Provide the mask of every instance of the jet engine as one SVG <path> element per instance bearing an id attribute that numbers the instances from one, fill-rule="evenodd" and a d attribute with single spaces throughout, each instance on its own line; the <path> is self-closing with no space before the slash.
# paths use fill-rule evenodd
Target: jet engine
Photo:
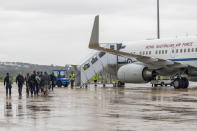
<path id="1" fill-rule="evenodd" d="M 146 83 L 151 81 L 156 76 L 156 72 L 152 70 L 151 70 L 146 67 L 142 65 L 132 64 L 128 64 L 123 66 L 118 70 L 118 75 L 117 73 L 118 78 L 121 82 L 130 83 Z"/>

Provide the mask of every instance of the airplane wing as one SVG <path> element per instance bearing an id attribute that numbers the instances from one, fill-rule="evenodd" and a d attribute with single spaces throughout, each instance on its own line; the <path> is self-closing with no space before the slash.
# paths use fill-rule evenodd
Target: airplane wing
<path id="1" fill-rule="evenodd" d="M 180 64 L 182 63 L 175 62 L 168 60 L 167 60 L 156 58 L 145 56 L 135 54 L 121 51 L 111 49 L 103 47 L 102 48 L 99 44 L 99 16 L 96 16 L 95 19 L 93 28 L 90 41 L 89 44 L 89 48 L 92 49 L 105 52 L 116 55 L 125 57 L 129 57 L 134 58 L 138 61 L 141 62 L 146 65 L 150 67 L 154 67 L 158 69 L 161 68 L 171 68 L 177 69 L 184 68 L 188 68 L 188 65 Z"/>

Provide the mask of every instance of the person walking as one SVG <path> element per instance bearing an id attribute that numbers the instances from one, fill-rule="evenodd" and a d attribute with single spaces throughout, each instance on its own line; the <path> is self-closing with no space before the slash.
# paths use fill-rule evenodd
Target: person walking
<path id="1" fill-rule="evenodd" d="M 16 78 L 16 84 L 18 84 L 18 90 L 19 96 L 22 96 L 22 88 L 25 80 L 24 79 L 23 75 L 21 75 L 20 71 Z"/>
<path id="2" fill-rule="evenodd" d="M 11 77 L 10 79 L 9 73 L 6 73 L 6 77 L 4 79 L 4 85 L 6 88 L 6 95 L 7 97 L 9 92 L 9 96 L 11 96 L 11 92 L 12 84 Z"/>
<path id="3" fill-rule="evenodd" d="M 36 71 L 33 71 L 33 75 L 32 73 L 30 80 L 31 78 L 31 95 L 34 95 L 32 94 L 36 95 Z"/>
<path id="4" fill-rule="evenodd" d="M 31 72 L 29 75 L 28 84 L 29 82 L 29 91 L 31 94 L 32 97 L 34 92 L 33 89 L 33 82 L 32 77 L 33 73 Z"/>
<path id="5" fill-rule="evenodd" d="M 44 90 L 44 89 L 43 85 L 44 87 L 42 79 L 43 75 L 43 72 L 40 72 L 40 76 L 39 74 L 40 80 L 40 85 L 39 83 L 41 94 Z"/>
<path id="6" fill-rule="evenodd" d="M 49 76 L 46 71 L 45 73 L 44 71 L 44 75 L 42 77 L 41 81 L 43 82 L 44 90 L 44 95 L 47 95 L 48 93 L 48 88 L 50 80 Z"/>
<path id="7" fill-rule="evenodd" d="M 26 94 L 29 95 L 31 83 L 30 76 L 28 72 L 25 78 L 26 86 Z"/>
<path id="8" fill-rule="evenodd" d="M 71 88 L 73 88 L 75 79 L 75 75 L 74 72 L 71 72 L 69 76 L 69 79 L 71 83 Z"/>
<path id="9" fill-rule="evenodd" d="M 53 72 L 50 76 L 50 85 L 49 89 L 50 91 L 51 87 L 53 92 L 53 88 L 55 87 L 55 85 L 56 78 Z"/>
<path id="10" fill-rule="evenodd" d="M 36 95 L 38 95 L 40 90 L 40 84 L 41 80 L 40 76 L 40 72 L 37 72 L 35 79 L 36 79 L 35 87 Z"/>

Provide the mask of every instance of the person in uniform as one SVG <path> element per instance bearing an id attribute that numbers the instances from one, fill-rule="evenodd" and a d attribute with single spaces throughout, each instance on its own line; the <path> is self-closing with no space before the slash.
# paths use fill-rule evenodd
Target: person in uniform
<path id="1" fill-rule="evenodd" d="M 39 76 L 41 80 L 40 81 L 40 90 L 42 94 L 44 90 L 43 80 L 42 82 L 43 72 L 42 73 L 41 71 Z"/>
<path id="2" fill-rule="evenodd" d="M 32 94 L 36 95 L 36 71 L 33 71 L 33 75 L 32 73 L 30 80 L 31 78 L 31 95 L 34 95 Z"/>
<path id="3" fill-rule="evenodd" d="M 12 84 L 11 77 L 10 79 L 9 73 L 7 73 L 5 78 L 4 79 L 4 85 L 6 88 L 6 95 L 7 97 L 9 92 L 9 96 L 11 96 L 11 92 Z"/>
<path id="4" fill-rule="evenodd" d="M 71 88 L 73 88 L 75 79 L 75 75 L 74 72 L 70 73 L 69 78 L 69 79 L 71 83 Z"/>
<path id="5" fill-rule="evenodd" d="M 26 93 L 29 97 L 30 87 L 30 83 L 31 85 L 30 80 L 30 76 L 28 72 L 25 78 L 26 86 Z"/>
<path id="6" fill-rule="evenodd" d="M 18 90 L 19 96 L 22 96 L 22 88 L 25 80 L 24 79 L 24 78 L 20 72 L 19 73 L 16 78 L 16 84 L 18 84 Z"/>
<path id="7" fill-rule="evenodd" d="M 93 80 L 96 87 L 97 85 L 98 79 L 99 77 L 97 73 L 93 78 Z"/>
<path id="8" fill-rule="evenodd" d="M 50 91 L 51 87 L 53 92 L 53 88 L 55 87 L 55 85 L 56 78 L 53 72 L 50 76 L 50 85 L 49 89 Z"/>

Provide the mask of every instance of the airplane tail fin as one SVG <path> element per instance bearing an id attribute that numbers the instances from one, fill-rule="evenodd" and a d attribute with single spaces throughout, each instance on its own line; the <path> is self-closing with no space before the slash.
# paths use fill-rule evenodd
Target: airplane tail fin
<path id="1" fill-rule="evenodd" d="M 91 36 L 89 44 L 89 48 L 93 49 L 97 47 L 99 47 L 99 16 L 98 14 L 95 18 L 93 27 Z"/>

